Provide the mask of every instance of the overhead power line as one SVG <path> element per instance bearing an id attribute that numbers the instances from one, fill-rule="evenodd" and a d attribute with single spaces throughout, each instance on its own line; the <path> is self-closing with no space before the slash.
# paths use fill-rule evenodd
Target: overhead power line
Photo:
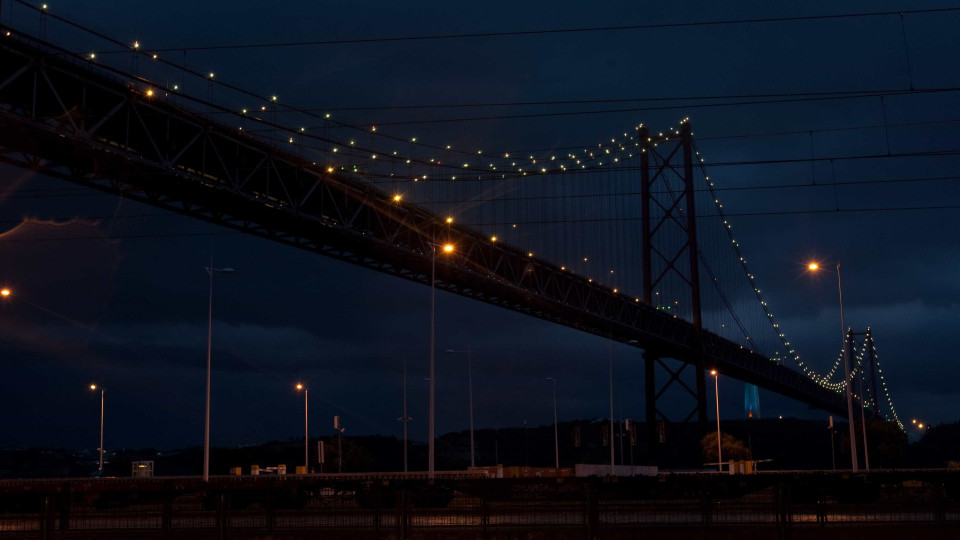
<path id="1" fill-rule="evenodd" d="M 927 14 L 940 14 L 960 11 L 960 6 L 949 8 L 919 9 L 913 10 L 862 12 L 785 17 L 731 19 L 709 21 L 696 21 L 631 25 L 508 31 L 474 32 L 446 34 L 431 34 L 407 36 L 335 39 L 329 40 L 284 41 L 253 43 L 241 43 L 195 46 L 170 46 L 151 50 L 158 52 L 185 51 L 202 51 L 317 46 L 359 44 L 390 43 L 412 41 L 444 40 L 522 36 L 539 36 L 548 35 L 629 31 L 733 25 L 815 21 L 857 18 Z M 105 52 L 129 52 L 125 50 Z"/>
<path id="2" fill-rule="evenodd" d="M 761 217 L 818 214 L 875 213 L 910 211 L 929 211 L 960 210 L 960 205 L 932 205 L 930 206 L 905 206 L 883 207 L 793 210 L 727 213 L 722 216 L 718 214 L 698 214 L 697 219 L 727 217 Z M 206 232 L 159 233 L 150 233 L 123 235 L 96 235 L 61 237 L 6 238 L 3 242 L 45 242 L 72 241 L 161 239 L 166 238 L 243 235 L 249 233 L 238 231 L 208 231 Z M 608 218 L 520 221 L 473 223 L 464 223 L 468 227 L 477 227 L 518 224 L 525 225 L 548 225 L 570 223 L 609 222 L 619 222 L 638 221 L 643 218 L 634 217 L 632 218 Z"/>

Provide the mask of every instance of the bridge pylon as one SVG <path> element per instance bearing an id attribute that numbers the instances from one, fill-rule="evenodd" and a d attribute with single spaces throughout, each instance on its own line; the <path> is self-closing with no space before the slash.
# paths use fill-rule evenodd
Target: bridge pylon
<path id="1" fill-rule="evenodd" d="M 693 398 L 695 405 L 683 421 L 687 422 L 696 417 L 701 433 L 707 433 L 706 367 L 703 352 L 700 284 L 693 165 L 694 155 L 690 122 L 685 120 L 681 125 L 678 140 L 672 144 L 654 143 L 646 127 L 640 125 L 638 132 L 641 149 L 640 162 L 641 190 L 641 231 L 643 275 L 643 298 L 646 303 L 661 308 L 657 289 L 669 278 L 685 287 L 683 298 L 689 301 L 690 316 L 694 329 L 693 343 L 679 359 L 675 352 L 672 357 L 681 363 L 676 369 L 664 362 L 665 354 L 654 349 L 645 350 L 645 405 L 650 460 L 655 461 L 664 433 L 660 422 L 668 421 L 666 414 L 657 405 L 658 399 L 672 386 L 679 385 Z M 689 365 L 694 369 L 695 387 L 691 388 L 680 376 Z M 666 382 L 658 386 L 655 378 L 657 364 L 670 375 Z M 665 309 L 680 307 L 667 305 Z"/>

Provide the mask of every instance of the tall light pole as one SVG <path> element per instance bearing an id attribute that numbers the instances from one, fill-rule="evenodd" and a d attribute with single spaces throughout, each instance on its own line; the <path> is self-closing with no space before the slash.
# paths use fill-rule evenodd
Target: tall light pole
<path id="1" fill-rule="evenodd" d="M 209 455 L 210 421 L 211 381 L 211 356 L 212 334 L 212 312 L 213 290 L 213 277 L 215 273 L 222 273 L 227 274 L 236 271 L 232 268 L 217 268 L 213 266 L 213 259 L 211 255 L 210 266 L 204 267 L 209 277 L 208 325 L 207 354 L 206 379 L 205 419 L 204 442 L 203 482 L 207 482 L 209 478 Z"/>
<path id="2" fill-rule="evenodd" d="M 470 443 L 470 464 L 471 468 L 475 467 L 474 425 L 472 390 L 472 354 L 473 352 L 470 346 L 468 345 L 467 349 L 462 351 L 458 350 L 447 349 L 445 353 L 464 353 L 467 355 L 468 365 L 468 393 L 469 415 Z"/>
<path id="3" fill-rule="evenodd" d="M 838 286 L 843 349 L 843 356 L 845 379 L 845 391 L 847 403 L 852 471 L 857 473 L 858 467 L 856 436 L 854 421 L 852 399 L 850 367 L 848 344 L 847 330 L 844 319 L 842 296 L 842 284 L 840 268 L 841 264 L 838 260 L 836 264 L 836 268 L 838 280 Z M 808 265 L 808 269 L 812 271 L 817 271 L 820 267 L 819 263 L 813 262 Z"/>
<path id="4" fill-rule="evenodd" d="M 546 377 L 545 380 L 550 381 L 553 386 L 553 402 L 555 445 L 555 468 L 557 471 L 557 475 L 559 475 L 559 457 L 558 434 L 557 398 L 556 387 L 557 380 L 553 377 Z M 526 421 L 524 421 L 524 422 L 526 426 Z"/>
<path id="5" fill-rule="evenodd" d="M 453 244 L 439 244 L 428 242 L 432 249 L 431 262 L 431 275 L 430 284 L 431 288 L 429 362 L 429 408 L 428 431 L 428 475 L 431 480 L 435 475 L 435 383 L 436 379 L 435 370 L 435 268 L 437 248 L 441 246 L 445 253 L 452 253 L 454 249 Z M 451 222 L 453 218 L 448 218 L 447 223 Z"/>
<path id="6" fill-rule="evenodd" d="M 407 423 L 413 419 L 407 415 L 407 358 L 404 356 L 403 363 L 403 380 L 402 384 L 403 388 L 403 415 L 397 420 L 403 423 L 403 469 L 404 473 L 408 472 L 408 446 Z"/>
<path id="7" fill-rule="evenodd" d="M 103 468 L 104 456 L 103 433 L 104 435 L 104 402 L 105 388 L 100 387 L 101 400 L 100 407 L 100 432 L 99 455 L 99 463 L 98 470 L 102 475 Z M 99 387 L 95 384 L 90 384 L 88 388 L 92 391 L 96 391 Z"/>
<path id="8" fill-rule="evenodd" d="M 608 341 L 609 373 L 609 408 L 610 412 L 609 423 L 609 436 L 608 440 L 610 448 L 610 474 L 615 477 L 615 463 L 614 434 L 614 419 L 613 396 L 613 370 L 612 347 L 612 342 Z"/>
<path id="9" fill-rule="evenodd" d="M 305 436 L 304 470 L 305 474 L 309 473 L 309 452 L 308 419 L 308 388 L 302 383 L 298 382 L 295 387 L 297 391 L 303 390 L 304 394 L 304 414 Z"/>
<path id="10" fill-rule="evenodd" d="M 718 466 L 718 471 L 722 473 L 722 466 L 723 462 L 722 457 L 722 448 L 721 441 L 720 420 L 719 398 L 718 383 L 718 371 L 714 369 L 709 372 L 715 379 L 715 389 L 716 407 L 717 429 Z"/>

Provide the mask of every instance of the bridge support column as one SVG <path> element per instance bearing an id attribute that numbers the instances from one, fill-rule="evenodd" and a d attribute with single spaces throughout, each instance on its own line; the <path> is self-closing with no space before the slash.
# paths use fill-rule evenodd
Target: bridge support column
<path id="1" fill-rule="evenodd" d="M 701 435 L 707 432 L 706 370 L 713 366 L 706 366 L 703 359 L 700 281 L 694 181 L 694 156 L 690 123 L 685 121 L 681 124 L 679 144 L 654 144 L 647 129 L 641 126 L 637 132 L 641 147 L 640 163 L 641 229 L 643 275 L 643 300 L 661 310 L 661 302 L 666 303 L 665 310 L 673 306 L 654 289 L 670 283 L 663 280 L 668 276 L 672 276 L 689 289 L 690 313 L 694 329 L 689 341 L 690 346 L 682 358 L 676 358 L 685 364 L 674 372 L 657 357 L 650 357 L 646 363 L 646 397 L 648 430 L 651 435 L 655 435 L 657 415 L 656 400 L 673 382 L 678 382 L 694 397 L 696 405 L 686 421 L 696 416 Z M 655 363 L 660 363 L 671 375 L 662 389 L 657 389 L 654 377 Z M 678 377 L 687 363 L 694 368 L 694 384 L 692 389 Z M 676 243 L 676 233 L 680 233 L 681 243 Z M 657 237 L 661 240 L 658 245 L 654 241 Z"/>

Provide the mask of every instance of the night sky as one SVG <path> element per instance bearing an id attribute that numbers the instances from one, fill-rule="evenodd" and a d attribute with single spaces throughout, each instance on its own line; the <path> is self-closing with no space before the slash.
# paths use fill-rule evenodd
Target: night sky
<path id="1" fill-rule="evenodd" d="M 773 312 L 807 362 L 826 370 L 840 349 L 836 276 L 804 272 L 807 260 L 842 261 L 846 323 L 861 330 L 870 325 L 899 416 L 935 424 L 960 420 L 957 320 L 960 316 L 960 177 L 957 153 L 960 149 L 960 12 L 880 16 L 624 30 L 188 52 L 188 66 L 298 106 L 334 110 L 342 121 L 365 125 L 434 119 L 582 111 L 579 115 L 384 126 L 384 132 L 462 147 L 544 149 L 591 144 L 644 123 L 657 131 L 689 116 L 706 163 L 775 162 L 711 168 L 711 177 L 726 190 L 720 194 Z M 97 447 L 99 400 L 87 387 L 92 381 L 106 388 L 106 449 L 202 445 L 209 258 L 238 272 L 214 278 L 212 445 L 238 445 L 302 436 L 302 398 L 292 387 L 300 379 L 310 386 L 312 434 L 332 434 L 332 416 L 339 413 L 349 434 L 400 435 L 402 362 L 408 360 L 411 438 L 426 440 L 429 288 L 22 170 L 3 166 L 0 172 L 0 280 L 15 293 L 0 303 L 0 349 L 5 367 L 0 400 L 5 422 L 0 446 Z M 945 1 L 781 2 L 246 2 L 54 2 L 48 9 L 125 41 L 158 48 L 645 25 L 955 7 Z M 437 300 L 438 434 L 467 427 L 466 358 L 443 350 L 473 348 L 476 427 L 535 425 L 552 422 L 551 386 L 543 377 L 557 377 L 560 420 L 607 417 L 607 340 L 438 291 Z M 760 104 L 753 98 L 648 101 L 398 110 L 341 110 L 366 107 L 693 97 L 881 91 L 898 95 L 815 100 Z M 641 352 L 614 344 L 616 400 L 624 418 L 644 418 Z M 826 419 L 827 414 L 761 390 L 761 414 Z M 720 378 L 721 417 L 740 418 L 743 410 L 743 383 Z M 39 20 L 25 8 L 3 0 L 2 22 L 35 34 Z M 933 155 L 846 160 L 839 157 L 889 154 Z M 52 21 L 46 31 L 53 42 L 60 38 Z M 838 158 L 810 163 L 810 156 Z"/>

